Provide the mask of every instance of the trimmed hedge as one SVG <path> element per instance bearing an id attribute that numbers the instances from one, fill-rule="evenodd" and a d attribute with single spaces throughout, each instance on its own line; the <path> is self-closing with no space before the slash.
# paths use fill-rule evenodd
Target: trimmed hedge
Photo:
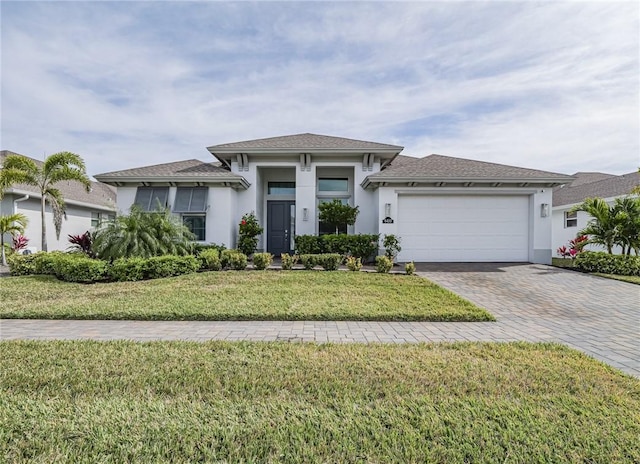
<path id="1" fill-rule="evenodd" d="M 345 256 L 352 256 L 359 258 L 363 261 L 371 261 L 376 254 L 378 249 L 379 234 L 358 234 L 354 235 L 340 234 L 336 234 L 319 236 L 311 235 L 299 235 L 295 237 L 296 250 L 298 254 L 321 254 L 336 253 Z"/>
<path id="2" fill-rule="evenodd" d="M 324 254 L 310 254 L 300 255 L 300 261 L 306 270 L 311 270 L 316 266 L 320 266 L 324 269 L 329 271 L 333 271 L 338 269 L 343 259 L 341 255 L 336 253 L 326 253 Z"/>
<path id="3" fill-rule="evenodd" d="M 253 258 L 253 262 L 255 269 L 260 270 L 264 270 L 271 265 L 273 260 L 273 254 L 266 252 L 264 253 L 254 253 Z"/>
<path id="4" fill-rule="evenodd" d="M 574 261 L 574 267 L 579 270 L 583 271 L 628 276 L 640 276 L 640 256 L 618 255 L 612 255 L 605 252 L 598 252 L 586 251 L 577 255 Z"/>
<path id="5" fill-rule="evenodd" d="M 67 257 L 61 257 L 56 260 L 54 265 L 56 277 L 61 280 L 68 282 L 83 283 L 92 283 L 101 282 L 109 280 L 109 264 L 105 261 L 86 257 L 79 259 Z"/>
<path id="6" fill-rule="evenodd" d="M 382 256 L 377 256 L 375 260 L 376 266 L 376 271 L 379 273 L 387 273 L 392 269 L 393 265 L 393 261 L 388 257 L 384 255 L 380 255 Z"/>
<path id="7" fill-rule="evenodd" d="M 210 248 L 205 250 L 201 251 L 198 257 L 201 263 L 201 270 L 218 271 L 222 270 L 222 263 L 220 257 L 220 253 L 218 249 Z"/>

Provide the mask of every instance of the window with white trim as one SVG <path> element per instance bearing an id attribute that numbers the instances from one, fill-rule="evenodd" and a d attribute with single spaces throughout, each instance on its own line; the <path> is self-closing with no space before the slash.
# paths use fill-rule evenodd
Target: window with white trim
<path id="1" fill-rule="evenodd" d="M 577 212 L 570 212 L 568 211 L 564 213 L 565 227 L 566 228 L 577 227 Z"/>
<path id="2" fill-rule="evenodd" d="M 157 210 L 160 208 L 166 208 L 168 199 L 169 189 L 168 187 L 139 187 L 138 186 L 134 203 L 140 207 L 144 211 L 148 212 Z"/>
<path id="3" fill-rule="evenodd" d="M 208 187 L 178 187 L 176 191 L 176 195 L 173 207 L 173 211 L 177 213 L 187 213 L 196 212 L 203 213 L 206 211 L 208 194 Z"/>
<path id="4" fill-rule="evenodd" d="M 324 177 L 317 180 L 317 205 L 338 200 L 344 205 L 348 205 L 351 195 L 349 188 L 349 179 L 340 177 Z M 319 221 L 318 219 L 318 235 L 335 234 L 336 231 L 334 227 Z M 338 228 L 338 233 L 343 234 L 348 233 L 346 224 Z"/>
<path id="5" fill-rule="evenodd" d="M 198 215 L 190 214 L 182 214 L 182 220 L 184 224 L 195 236 L 195 241 L 206 241 L 206 215 L 202 214 Z"/>

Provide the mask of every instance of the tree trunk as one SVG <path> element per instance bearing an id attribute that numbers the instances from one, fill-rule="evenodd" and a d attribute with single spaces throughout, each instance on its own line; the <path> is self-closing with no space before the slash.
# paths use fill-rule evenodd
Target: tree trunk
<path id="1" fill-rule="evenodd" d="M 46 225 L 45 220 L 46 204 L 46 200 L 43 192 L 41 200 L 41 225 L 42 239 L 41 246 L 43 251 L 47 252 L 48 250 L 46 236 Z"/>
<path id="2" fill-rule="evenodd" d="M 5 252 L 4 241 L 4 234 L 0 233 L 0 241 L 1 257 L 1 261 L 3 266 L 6 266 L 7 264 Z"/>

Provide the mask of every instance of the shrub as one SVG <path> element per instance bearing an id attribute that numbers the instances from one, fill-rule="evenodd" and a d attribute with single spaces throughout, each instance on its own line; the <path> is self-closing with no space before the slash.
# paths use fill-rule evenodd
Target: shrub
<path id="1" fill-rule="evenodd" d="M 252 212 L 243 216 L 239 226 L 239 238 L 237 247 L 239 251 L 247 255 L 254 253 L 256 249 L 258 241 L 258 236 L 263 232 L 263 228 L 259 224 L 255 214 Z"/>
<path id="2" fill-rule="evenodd" d="M 401 250 L 400 242 L 400 238 L 399 238 L 392 234 L 386 234 L 383 239 L 383 246 L 385 250 L 385 256 L 393 262 L 393 261 Z"/>
<path id="3" fill-rule="evenodd" d="M 362 262 L 361 258 L 357 257 L 351 256 L 346 259 L 346 265 L 349 270 L 352 271 L 356 272 L 361 270 L 362 266 Z"/>
<path id="4" fill-rule="evenodd" d="M 84 256 L 78 258 L 67 255 L 65 256 L 59 256 L 55 261 L 55 273 L 57 278 L 66 282 L 89 283 L 103 282 L 109 279 L 108 264 L 105 260 L 92 259 Z"/>
<path id="5" fill-rule="evenodd" d="M 28 238 L 23 235 L 19 234 L 12 238 L 12 241 L 11 250 L 16 253 L 22 250 L 27 247 L 29 240 Z"/>
<path id="6" fill-rule="evenodd" d="M 292 256 L 287 253 L 283 253 L 282 255 L 281 253 L 281 266 L 282 270 L 291 270 L 293 266 L 297 263 L 298 259 L 298 258 L 297 254 Z"/>
<path id="7" fill-rule="evenodd" d="M 317 254 L 304 254 L 300 255 L 300 261 L 306 270 L 310 270 L 314 268 L 317 263 Z"/>
<path id="8" fill-rule="evenodd" d="M 295 238 L 296 253 L 300 255 L 307 254 L 318 254 L 324 252 L 324 246 L 322 241 L 322 237 L 313 235 L 296 235 Z"/>
<path id="9" fill-rule="evenodd" d="M 405 264 L 405 271 L 407 275 L 414 275 L 416 270 L 416 267 L 414 262 L 409 262 Z"/>
<path id="10" fill-rule="evenodd" d="M 270 266 L 273 260 L 273 254 L 266 252 L 264 253 L 255 253 L 253 257 L 253 262 L 255 269 L 261 270 L 265 270 L 266 268 Z"/>
<path id="11" fill-rule="evenodd" d="M 68 253 L 57 251 L 51 252 L 42 252 L 36 254 L 35 269 L 35 274 L 56 275 L 57 273 L 57 266 L 59 261 L 67 259 L 79 259 L 86 258 L 86 255 L 79 253 Z"/>
<path id="12" fill-rule="evenodd" d="M 7 260 L 10 270 L 10 274 L 13 276 L 21 276 L 38 274 L 37 270 L 37 261 L 42 252 L 29 255 L 21 255 L 15 254 L 8 256 Z"/>
<path id="13" fill-rule="evenodd" d="M 240 252 L 236 249 L 225 249 L 220 253 L 220 257 L 221 263 L 222 268 L 226 268 L 230 266 L 230 259 L 231 255 L 238 253 Z"/>
<path id="14" fill-rule="evenodd" d="M 220 253 L 226 249 L 226 247 L 223 243 L 219 245 L 214 243 L 206 244 L 202 244 L 198 243 L 194 245 L 194 255 L 199 256 L 203 251 L 212 249 L 216 250 Z"/>
<path id="15" fill-rule="evenodd" d="M 321 265 L 324 270 L 330 271 L 334 271 L 338 269 L 342 261 L 342 256 L 337 253 L 327 253 L 325 254 L 317 255 L 317 264 Z"/>
<path id="16" fill-rule="evenodd" d="M 229 265 L 232 269 L 237 270 L 245 270 L 248 264 L 248 259 L 246 254 L 237 251 L 234 253 L 229 254 Z"/>
<path id="17" fill-rule="evenodd" d="M 349 247 L 348 254 L 360 258 L 365 262 L 372 261 L 377 253 L 378 248 L 379 234 L 358 234 L 349 236 Z"/>
<path id="18" fill-rule="evenodd" d="M 200 268 L 200 263 L 193 255 L 184 256 L 167 255 L 163 256 L 153 257 L 147 259 L 144 268 L 145 279 L 151 279 L 175 276 L 196 272 Z"/>
<path id="19" fill-rule="evenodd" d="M 329 235 L 325 235 L 321 236 L 321 240 L 322 248 L 320 253 L 335 253 L 339 254 L 343 256 L 350 254 L 350 236 L 346 234 L 342 234 L 336 235 L 333 234 Z"/>
<path id="20" fill-rule="evenodd" d="M 93 238 L 90 232 L 88 231 L 81 235 L 68 235 L 68 240 L 71 245 L 72 250 L 81 252 L 91 258 L 97 257 L 93 251 Z"/>
<path id="21" fill-rule="evenodd" d="M 109 270 L 109 275 L 112 280 L 117 281 L 137 281 L 145 279 L 145 272 L 147 261 L 145 258 L 134 257 L 132 258 L 121 258 L 114 261 Z"/>
<path id="22" fill-rule="evenodd" d="M 375 260 L 376 266 L 376 271 L 379 273 L 387 273 L 392 269 L 393 265 L 393 263 L 391 259 L 386 256 L 377 256 Z"/>
<path id="23" fill-rule="evenodd" d="M 634 276 L 640 276 L 640 256 L 620 255 L 612 255 L 605 252 L 598 252 L 586 251 L 577 255 L 574 262 L 575 268 L 584 271 L 610 274 Z"/>
<path id="24" fill-rule="evenodd" d="M 200 261 L 200 267 L 202 270 L 219 271 L 223 268 L 222 267 L 219 249 L 211 247 L 200 251 L 198 258 Z"/>

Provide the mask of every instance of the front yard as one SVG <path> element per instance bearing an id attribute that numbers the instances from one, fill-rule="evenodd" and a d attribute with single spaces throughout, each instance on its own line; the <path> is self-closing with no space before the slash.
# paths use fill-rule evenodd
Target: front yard
<path id="1" fill-rule="evenodd" d="M 137 282 L 110 283 L 86 285 L 61 282 L 50 276 L 36 276 L 3 278 L 0 282 L 0 318 L 90 319 L 161 320 L 343 320 L 380 321 L 490 321 L 495 320 L 487 311 L 424 279 L 413 276 L 347 272 L 295 271 L 227 271 L 185 275 L 179 277 Z"/>
<path id="2" fill-rule="evenodd" d="M 333 345 L 270 343 L 108 342 L 0 342 L 3 366 L 0 370 L 0 459 L 9 462 L 393 462 L 403 463 L 422 462 L 640 462 L 640 382 L 573 350 L 558 345 L 514 343 L 503 344 Z"/>

